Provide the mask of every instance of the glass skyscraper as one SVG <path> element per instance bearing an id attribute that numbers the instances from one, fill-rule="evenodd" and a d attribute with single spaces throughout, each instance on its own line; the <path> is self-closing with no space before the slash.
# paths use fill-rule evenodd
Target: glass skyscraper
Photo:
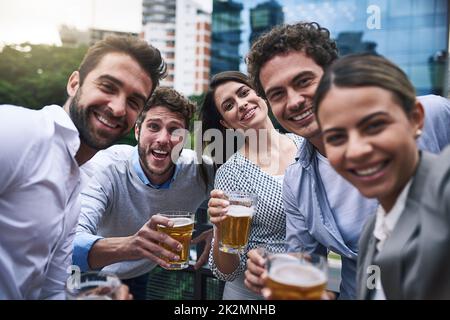
<path id="1" fill-rule="evenodd" d="M 246 68 L 243 60 L 254 38 L 274 25 L 282 23 L 294 23 L 300 21 L 315 21 L 329 29 L 333 37 L 337 42 L 341 55 L 357 52 L 373 52 L 385 56 L 401 67 L 413 82 L 419 95 L 430 93 L 445 94 L 446 75 L 448 71 L 449 5 L 447 0 L 245 0 L 213 0 L 213 12 L 212 75 L 220 71 L 238 69 L 245 72 Z M 219 26 L 225 15 L 233 21 L 233 30 L 224 31 Z M 218 57 L 233 57 L 234 64 L 215 63 Z M 226 8 L 235 7 L 233 12 Z M 239 67 L 235 64 L 239 58 Z"/>

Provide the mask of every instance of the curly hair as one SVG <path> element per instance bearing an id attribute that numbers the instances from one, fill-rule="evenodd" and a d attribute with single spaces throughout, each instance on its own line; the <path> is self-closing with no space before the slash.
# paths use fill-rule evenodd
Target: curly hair
<path id="1" fill-rule="evenodd" d="M 262 85 L 259 79 L 261 68 L 276 55 L 283 54 L 293 51 L 301 51 L 311 58 L 320 66 L 325 70 L 338 56 L 338 49 L 335 41 L 331 39 L 329 30 L 321 26 L 315 22 L 302 22 L 294 24 L 288 24 L 277 26 L 264 34 L 254 42 L 246 58 L 249 76 L 254 85 L 255 90 L 261 97 L 266 98 Z"/>
<path id="2" fill-rule="evenodd" d="M 148 111 L 153 108 L 160 106 L 168 108 L 171 112 L 178 113 L 182 116 L 185 122 L 185 128 L 189 130 L 189 125 L 192 118 L 196 109 L 196 105 L 188 99 L 175 90 L 171 88 L 167 87 L 160 87 L 155 90 L 153 94 L 146 104 L 144 108 L 138 117 L 136 124 L 138 127 L 140 129 Z"/>

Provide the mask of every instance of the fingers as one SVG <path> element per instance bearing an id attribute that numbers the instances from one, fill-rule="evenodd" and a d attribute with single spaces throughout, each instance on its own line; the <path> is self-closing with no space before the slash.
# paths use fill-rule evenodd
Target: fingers
<path id="1" fill-rule="evenodd" d="M 226 214 L 228 211 L 229 201 L 219 198 L 217 198 L 211 197 L 208 203 L 208 215 L 209 213 L 211 223 L 216 224 L 214 225 L 220 224 L 225 218 L 226 220 Z"/>
<path id="2" fill-rule="evenodd" d="M 115 294 L 115 299 L 118 300 L 132 300 L 133 298 L 132 294 L 129 293 L 129 289 L 127 285 L 121 285 L 117 290 Z"/>
<path id="3" fill-rule="evenodd" d="M 256 277 L 247 270 L 245 273 L 245 276 L 244 283 L 246 287 L 255 293 L 260 294 L 261 294 L 261 290 L 263 287 L 263 286 L 259 284 L 259 277 Z"/>
<path id="4" fill-rule="evenodd" d="M 218 189 L 215 189 L 210 192 L 210 197 L 213 198 L 225 198 L 225 195 L 223 191 Z"/>
<path id="5" fill-rule="evenodd" d="M 157 224 L 162 225 L 167 227 L 171 227 L 173 226 L 173 222 L 168 218 L 157 214 L 151 217 L 147 223 L 147 225 L 150 229 L 155 230 L 157 229 Z"/>
<path id="6" fill-rule="evenodd" d="M 255 265 L 253 266 L 258 267 L 264 269 L 265 265 L 265 260 L 260 253 L 259 249 L 251 249 L 247 254 L 248 259 L 247 263 L 250 264 Z"/>

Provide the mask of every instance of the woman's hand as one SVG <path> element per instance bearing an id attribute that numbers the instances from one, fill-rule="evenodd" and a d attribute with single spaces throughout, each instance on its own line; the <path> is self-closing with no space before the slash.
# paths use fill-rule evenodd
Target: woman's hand
<path id="1" fill-rule="evenodd" d="M 217 226 L 226 218 L 226 214 L 228 211 L 229 201 L 225 199 L 225 193 L 221 190 L 215 189 L 210 192 L 211 197 L 208 203 L 208 215 L 209 213 L 211 223 Z"/>

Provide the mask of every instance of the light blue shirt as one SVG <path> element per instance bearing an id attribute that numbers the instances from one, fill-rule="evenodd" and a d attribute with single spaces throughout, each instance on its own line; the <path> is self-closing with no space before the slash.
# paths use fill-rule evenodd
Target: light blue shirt
<path id="1" fill-rule="evenodd" d="M 332 195 L 328 194 L 321 177 L 318 160 L 317 151 L 309 141 L 305 140 L 301 144 L 296 158 L 297 162 L 289 167 L 286 172 L 283 187 L 283 202 L 286 213 L 286 237 L 289 251 L 294 251 L 303 248 L 310 252 L 326 255 L 328 249 L 340 255 L 342 262 L 340 294 L 340 299 L 354 299 L 356 295 L 356 268 L 358 252 L 351 243 L 347 243 L 344 239 L 354 237 L 347 234 L 338 225 L 340 213 L 336 208 L 336 203 L 355 189 L 351 184 Z M 450 101 L 446 98 L 431 95 L 418 98 L 425 107 L 425 123 L 422 136 L 418 139 L 418 148 L 435 153 L 440 152 L 446 145 L 450 144 Z M 375 213 L 378 203 L 375 199 L 366 199 L 361 196 L 354 208 L 360 207 L 363 201 L 364 212 L 358 212 L 358 215 L 369 216 Z M 355 230 L 361 230 L 363 221 L 357 218 Z M 332 172 L 328 172 L 327 179 L 333 181 Z M 347 209 L 352 206 L 352 200 L 346 204 Z M 335 171 L 335 179 L 341 179 Z M 359 238 L 360 234 L 355 237 Z"/>

